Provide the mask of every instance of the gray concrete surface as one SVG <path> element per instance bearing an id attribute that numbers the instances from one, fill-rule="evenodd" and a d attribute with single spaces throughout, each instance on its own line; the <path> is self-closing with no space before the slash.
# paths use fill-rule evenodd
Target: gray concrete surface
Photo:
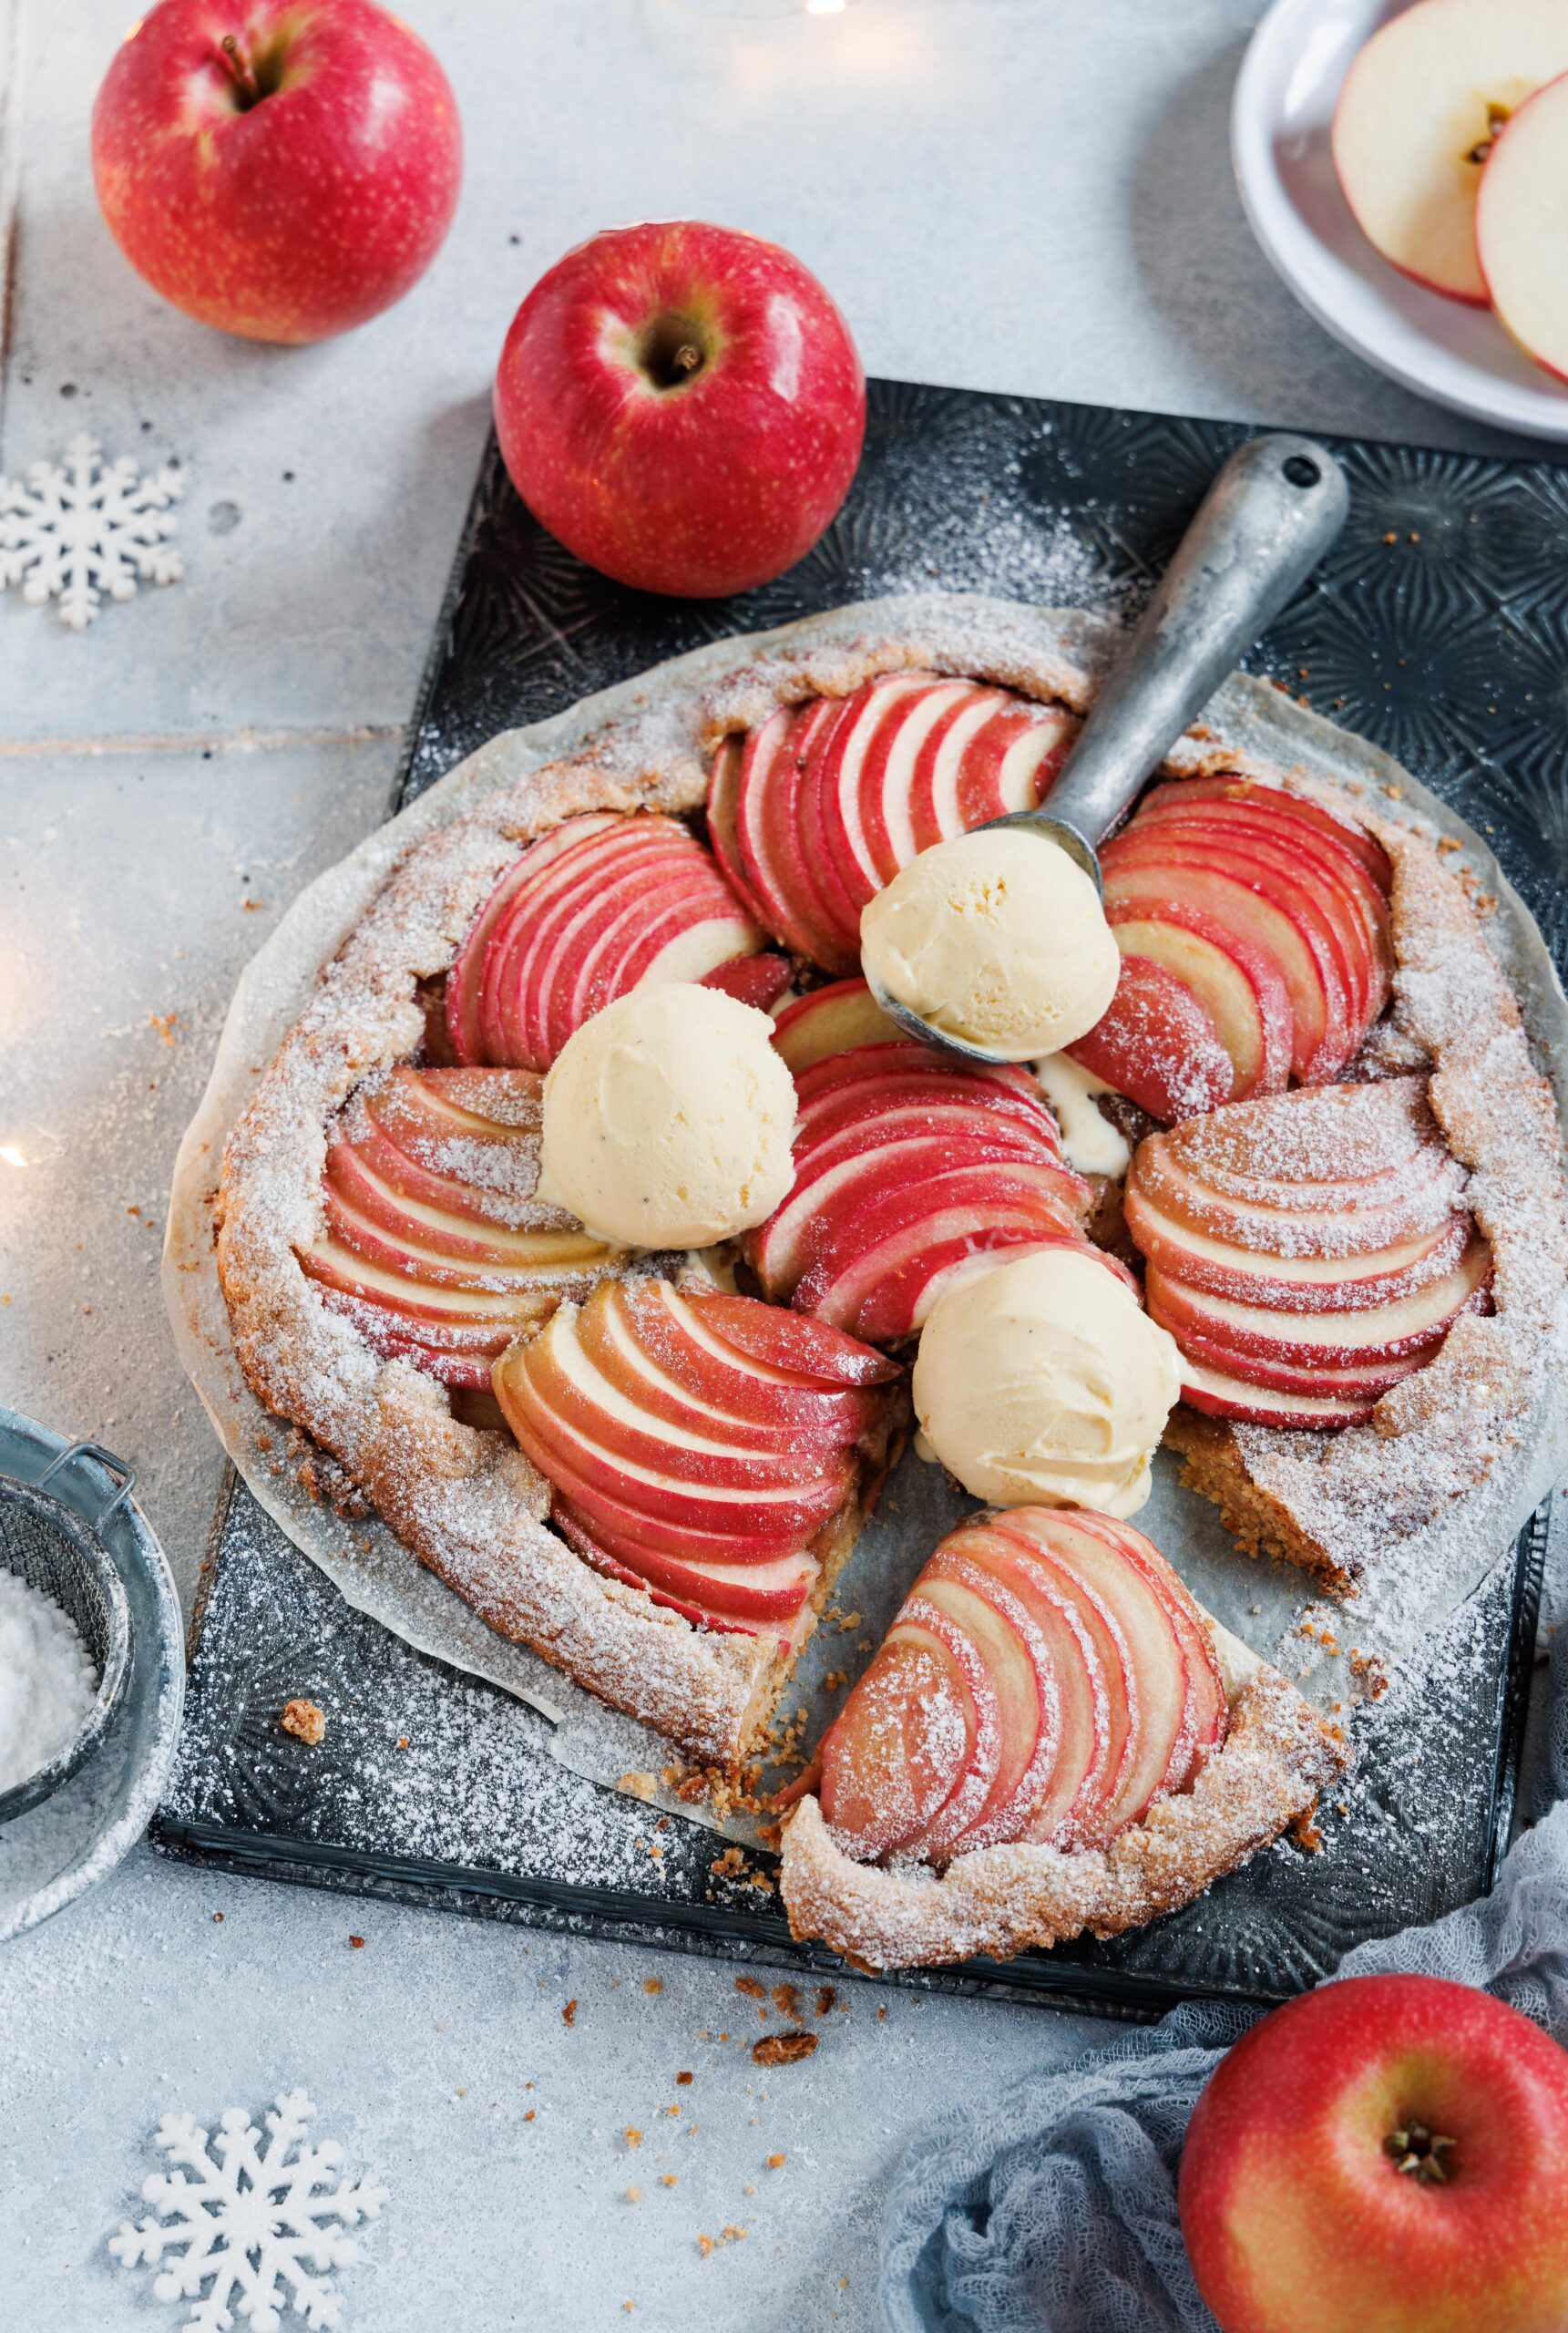
<path id="1" fill-rule="evenodd" d="M 486 426 L 488 375 L 512 308 L 544 265 L 597 227 L 639 214 L 703 214 L 780 238 L 822 273 L 850 315 L 869 368 L 917 378 L 1487 447 L 1492 440 L 1381 383 L 1297 311 L 1253 247 L 1232 189 L 1225 131 L 1230 87 L 1254 11 L 1231 0 L 865 0 L 841 18 L 747 21 L 648 0 L 407 0 L 456 83 L 469 139 L 466 189 L 449 247 L 407 302 L 352 338 L 309 351 L 270 350 L 210 335 L 162 305 L 123 265 L 96 212 L 86 155 L 88 108 L 131 0 L 0 0 L 0 70 L 14 290 L 0 392 L 0 471 L 15 472 L 87 426 L 113 451 L 183 463 L 186 578 L 68 635 L 48 612 L 0 603 L 0 1399 L 126 1449 L 186 1590 L 198 1567 L 220 1462 L 167 1342 L 155 1279 L 166 1177 L 237 971 L 293 894 L 380 816 Z M 181 2320 L 109 2264 L 103 2246 L 151 2166 L 144 2138 L 170 2107 L 207 2119 L 300 2082 L 393 2200 L 345 2287 L 355 2333 L 451 2324 L 468 2333 L 588 2333 L 629 2323 L 671 2333 L 873 2328 L 878 2199 L 901 2147 L 956 2096 L 1106 2037 L 1106 2029 L 1050 2014 L 845 1989 L 809 2063 L 764 2075 L 748 2056 L 761 2020 L 726 1969 L 193 1874 L 141 1853 L 96 1896 L 0 1957 L 0 2320 L 39 2333 L 119 2333 Z"/>

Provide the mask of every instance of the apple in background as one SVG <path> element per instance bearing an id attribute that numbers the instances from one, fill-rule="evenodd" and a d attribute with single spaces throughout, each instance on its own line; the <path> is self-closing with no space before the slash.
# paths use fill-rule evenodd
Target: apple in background
<path id="1" fill-rule="evenodd" d="M 1558 378 L 1568 381 L 1568 70 L 1532 97 L 1507 124 L 1482 174 L 1476 211 L 1477 252 L 1487 291 L 1498 319 L 1528 356 Z"/>
<path id="2" fill-rule="evenodd" d="M 1476 253 L 1476 192 L 1493 142 L 1509 118 L 1535 90 L 1568 70 L 1568 12 L 1560 0 L 1422 0 L 1385 25 L 1356 57 L 1341 90 L 1333 125 L 1333 155 L 1342 190 L 1360 228 L 1386 260 L 1427 287 L 1470 304 L 1487 305 L 1490 289 Z"/>
<path id="3" fill-rule="evenodd" d="M 282 343 L 310 343 L 361 324 L 402 296 L 424 272 L 444 240 L 458 198 L 463 149 L 456 99 L 440 65 L 414 32 L 368 0 L 160 0 L 125 36 L 94 105 L 91 152 L 99 202 L 121 251 L 151 286 L 188 315 L 243 337 Z"/>
<path id="4" fill-rule="evenodd" d="M 746 591 L 780 574 L 810 550 L 839 510 L 857 468 L 866 416 L 863 369 L 845 321 L 820 283 L 790 253 L 755 236 L 698 222 L 653 222 L 607 231 L 571 252 L 538 283 L 514 317 L 497 369 L 494 402 L 501 449 L 514 484 L 536 517 L 580 560 L 626 586 L 662 594 L 705 599 Z"/>
<path id="5" fill-rule="evenodd" d="M 1428 1977 L 1378 1976 L 1336 1981 L 1285 2005 L 1251 2030 L 1225 2057 L 1194 2108 L 1179 2171 L 1181 2224 L 1195 2280 L 1224 2333 L 1553 2333 L 1568 2322 L 1568 2053 L 1530 2020 L 1483 1991 Z"/>

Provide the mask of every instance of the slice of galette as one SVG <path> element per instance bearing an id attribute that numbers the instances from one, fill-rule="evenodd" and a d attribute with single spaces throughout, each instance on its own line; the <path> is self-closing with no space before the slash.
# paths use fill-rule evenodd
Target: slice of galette
<path id="1" fill-rule="evenodd" d="M 826 1736 L 784 1822 L 781 1887 L 793 1931 L 872 1969 L 1014 1954 L 1088 1933 L 1108 1937 L 1189 1901 L 1311 1811 L 1318 1793 L 1346 1763 L 1345 1743 L 1287 1682 L 1206 1617 L 1152 1543 L 1128 1525 L 1092 1512 L 1030 1506 L 981 1514 L 941 1541 Z"/>

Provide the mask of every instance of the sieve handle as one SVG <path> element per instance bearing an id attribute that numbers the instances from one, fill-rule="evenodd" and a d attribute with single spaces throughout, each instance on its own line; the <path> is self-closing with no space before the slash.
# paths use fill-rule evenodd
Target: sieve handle
<path id="1" fill-rule="evenodd" d="M 46 1489 L 55 1475 L 83 1457 L 95 1458 L 113 1477 L 121 1478 L 118 1489 L 93 1520 L 92 1528 L 97 1534 L 130 1497 L 137 1479 L 135 1470 L 125 1461 L 96 1442 L 82 1440 L 74 1443 L 57 1455 L 38 1479 L 36 1488 Z"/>

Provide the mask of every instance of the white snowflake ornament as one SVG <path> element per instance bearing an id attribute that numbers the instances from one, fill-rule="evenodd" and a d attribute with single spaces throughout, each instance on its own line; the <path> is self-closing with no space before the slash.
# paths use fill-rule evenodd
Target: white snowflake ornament
<path id="1" fill-rule="evenodd" d="M 358 2243 L 343 2230 L 378 2215 L 388 2191 L 367 2176 L 351 2182 L 337 2175 L 344 2150 L 334 2142 L 303 2144 L 315 2109 L 302 2088 L 279 2097 L 265 2119 L 266 2142 L 243 2108 L 227 2108 L 213 2139 L 187 2114 L 165 2116 L 151 2143 L 183 2170 L 149 2176 L 141 2194 L 156 2213 L 137 2225 L 125 2222 L 108 2247 L 123 2266 L 162 2266 L 151 2287 L 158 2299 L 195 2301 L 181 2333 L 228 2333 L 242 2317 L 255 2333 L 278 2333 L 284 2309 L 291 2307 L 309 2327 L 331 2333 L 342 2324 L 342 2297 L 328 2272 L 357 2259 Z"/>
<path id="2" fill-rule="evenodd" d="M 118 601 L 134 597 L 138 580 L 166 585 L 183 574 L 182 558 L 169 544 L 179 525 L 169 508 L 184 492 L 183 476 L 171 466 L 144 476 L 128 456 L 106 463 L 97 439 L 82 433 L 69 441 L 58 464 L 37 461 L 29 466 L 25 481 L 0 477 L 0 586 L 21 585 L 24 600 L 36 605 L 57 597 L 62 623 L 79 632 L 94 620 L 103 593 Z"/>

